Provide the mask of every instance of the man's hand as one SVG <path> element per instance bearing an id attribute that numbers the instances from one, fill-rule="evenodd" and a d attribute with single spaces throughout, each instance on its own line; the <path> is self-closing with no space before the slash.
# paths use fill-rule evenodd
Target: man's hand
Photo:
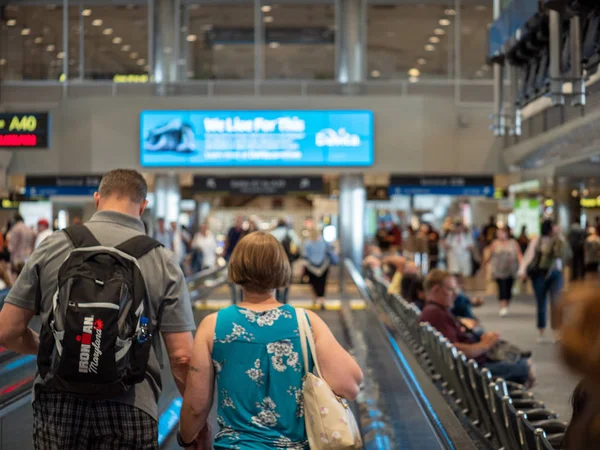
<path id="1" fill-rule="evenodd" d="M 477 307 L 479 307 L 483 305 L 484 303 L 484 301 L 482 297 L 476 296 L 471 299 L 472 306 Z"/>
<path id="2" fill-rule="evenodd" d="M 500 338 L 499 334 L 497 333 L 492 332 L 488 332 L 484 334 L 483 334 L 481 338 L 480 343 L 486 347 L 488 349 L 489 349 L 496 343 L 497 343 Z"/>

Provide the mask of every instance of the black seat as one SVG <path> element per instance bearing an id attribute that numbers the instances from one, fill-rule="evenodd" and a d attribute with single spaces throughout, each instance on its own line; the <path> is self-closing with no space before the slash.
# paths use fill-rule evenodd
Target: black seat
<path id="1" fill-rule="evenodd" d="M 555 450 L 561 448 L 563 444 L 563 439 L 553 444 L 549 436 L 548 438 L 544 430 L 540 429 L 536 429 L 535 432 L 537 450 Z"/>
<path id="2" fill-rule="evenodd" d="M 469 360 L 467 372 L 470 385 L 482 419 L 482 425 L 486 432 L 485 438 L 490 439 L 495 436 L 495 430 L 492 421 L 491 414 L 486 396 L 487 395 L 485 386 L 482 375 L 477 363 L 473 360 Z"/>

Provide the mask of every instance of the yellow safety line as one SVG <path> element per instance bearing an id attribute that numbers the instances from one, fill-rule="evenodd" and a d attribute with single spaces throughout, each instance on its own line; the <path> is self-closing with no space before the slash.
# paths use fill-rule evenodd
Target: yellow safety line
<path id="1" fill-rule="evenodd" d="M 201 311 L 212 310 L 212 311 L 225 308 L 231 305 L 231 301 L 210 301 L 203 302 L 199 301 L 194 303 L 194 309 Z M 310 310 L 317 311 L 321 310 L 320 306 L 315 305 L 311 302 L 299 301 L 291 301 L 290 304 L 296 307 L 301 307 Z M 350 300 L 350 306 L 351 310 L 359 311 L 367 309 L 364 300 Z M 325 305 L 325 310 L 330 311 L 337 311 L 341 310 L 341 300 L 326 302 Z"/>

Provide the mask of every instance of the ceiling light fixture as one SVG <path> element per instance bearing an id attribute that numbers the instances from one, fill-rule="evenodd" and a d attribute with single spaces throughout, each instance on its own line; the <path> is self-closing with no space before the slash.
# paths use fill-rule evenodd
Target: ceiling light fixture
<path id="1" fill-rule="evenodd" d="M 445 15 L 450 16 L 455 16 L 456 14 L 456 10 L 449 8 L 445 10 Z"/>
<path id="2" fill-rule="evenodd" d="M 579 194 L 577 190 L 573 190 L 571 194 L 573 198 L 574 197 L 578 197 Z"/>
<path id="3" fill-rule="evenodd" d="M 374 78 L 379 78 L 381 76 L 381 72 L 378 70 L 375 70 L 371 71 L 371 77 Z"/>
<path id="4" fill-rule="evenodd" d="M 197 41 L 197 35 L 193 34 L 189 34 L 186 38 L 187 41 L 189 42 L 193 42 Z"/>
<path id="5" fill-rule="evenodd" d="M 425 51 L 426 51 L 430 52 L 435 51 L 435 46 L 430 44 L 428 44 L 424 46 Z"/>
<path id="6" fill-rule="evenodd" d="M 112 41 L 114 45 L 115 44 L 121 44 L 123 42 L 123 38 L 121 37 L 114 37 Z"/>
<path id="7" fill-rule="evenodd" d="M 439 20 L 439 25 L 444 26 L 449 26 L 451 23 L 452 22 L 448 19 L 444 18 Z"/>
<path id="8" fill-rule="evenodd" d="M 131 59 L 137 59 L 139 56 L 138 52 L 131 52 L 133 53 L 129 53 L 131 54 L 129 55 Z"/>
<path id="9" fill-rule="evenodd" d="M 272 42 L 268 44 L 271 49 L 276 49 L 280 47 L 280 46 L 279 42 Z"/>
<path id="10" fill-rule="evenodd" d="M 81 15 L 82 13 L 82 16 L 88 17 L 92 15 L 92 10 L 90 9 L 83 9 Z"/>
<path id="11" fill-rule="evenodd" d="M 143 66 L 146 62 L 144 58 L 141 58 L 136 61 L 138 65 Z"/>
<path id="12" fill-rule="evenodd" d="M 59 59 L 63 59 L 65 57 L 65 53 L 63 52 L 58 52 L 56 57 Z"/>
<path id="13" fill-rule="evenodd" d="M 440 38 L 436 36 L 433 36 L 429 38 L 429 42 L 433 44 L 438 44 L 440 42 Z"/>
<path id="14" fill-rule="evenodd" d="M 56 48 L 55 45 L 51 44 L 47 46 L 46 49 L 48 52 L 52 52 L 55 51 Z"/>
<path id="15" fill-rule="evenodd" d="M 408 75 L 411 77 L 419 77 L 420 75 L 420 70 L 416 68 L 412 68 L 408 71 Z"/>
<path id="16" fill-rule="evenodd" d="M 113 29 L 111 28 L 108 28 L 104 29 L 102 33 L 107 36 L 112 35 L 113 33 Z"/>
<path id="17" fill-rule="evenodd" d="M 261 7 L 261 11 L 264 13 L 268 13 L 271 12 L 272 8 L 270 5 L 264 5 Z"/>
<path id="18" fill-rule="evenodd" d="M 427 62 L 428 61 L 424 58 L 420 58 L 417 60 L 417 64 L 421 65 L 425 65 Z"/>
<path id="19" fill-rule="evenodd" d="M 6 21 L 7 26 L 11 26 L 11 27 L 16 25 L 16 19 L 10 19 Z"/>
<path id="20" fill-rule="evenodd" d="M 219 51 L 223 49 L 224 47 L 224 45 L 222 44 L 215 44 L 213 48 L 214 48 L 215 51 Z"/>
<path id="21" fill-rule="evenodd" d="M 41 44 L 43 42 L 43 38 L 41 37 L 37 37 L 34 39 L 34 43 L 37 44 Z"/>
<path id="22" fill-rule="evenodd" d="M 440 28 L 437 28 L 433 31 L 435 35 L 440 36 L 444 35 L 446 34 L 445 30 L 444 30 Z"/>
<path id="23" fill-rule="evenodd" d="M 420 81 L 419 77 L 409 77 L 409 82 L 412 83 L 416 83 Z"/>
<path id="24" fill-rule="evenodd" d="M 21 31 L 21 35 L 26 36 L 31 34 L 31 29 L 29 28 L 23 28 Z"/>
<path id="25" fill-rule="evenodd" d="M 264 22 L 267 23 L 272 23 L 274 20 L 275 19 L 271 16 L 265 16 L 264 18 Z"/>
<path id="26" fill-rule="evenodd" d="M 92 25 L 98 27 L 103 25 L 103 23 L 102 19 L 95 19 L 92 21 Z"/>
<path id="27" fill-rule="evenodd" d="M 8 61 L 4 58 L 3 58 L 1 59 L 0 60 L 0 65 L 5 65 L 7 62 Z"/>
<path id="28" fill-rule="evenodd" d="M 121 49 L 122 51 L 127 52 L 131 50 L 131 46 L 127 44 L 126 44 L 121 47 Z"/>

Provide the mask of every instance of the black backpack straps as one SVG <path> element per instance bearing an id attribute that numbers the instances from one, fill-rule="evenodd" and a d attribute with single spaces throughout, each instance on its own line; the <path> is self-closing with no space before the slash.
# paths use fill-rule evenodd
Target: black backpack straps
<path id="1" fill-rule="evenodd" d="M 136 260 L 140 258 L 155 248 L 163 246 L 162 244 L 156 240 L 146 235 L 137 235 L 122 243 L 115 248 L 135 258 Z"/>
<path id="2" fill-rule="evenodd" d="M 64 230 L 67 235 L 71 241 L 75 248 L 82 248 L 89 247 L 102 246 L 90 230 L 84 225 L 75 225 L 64 229 Z"/>

